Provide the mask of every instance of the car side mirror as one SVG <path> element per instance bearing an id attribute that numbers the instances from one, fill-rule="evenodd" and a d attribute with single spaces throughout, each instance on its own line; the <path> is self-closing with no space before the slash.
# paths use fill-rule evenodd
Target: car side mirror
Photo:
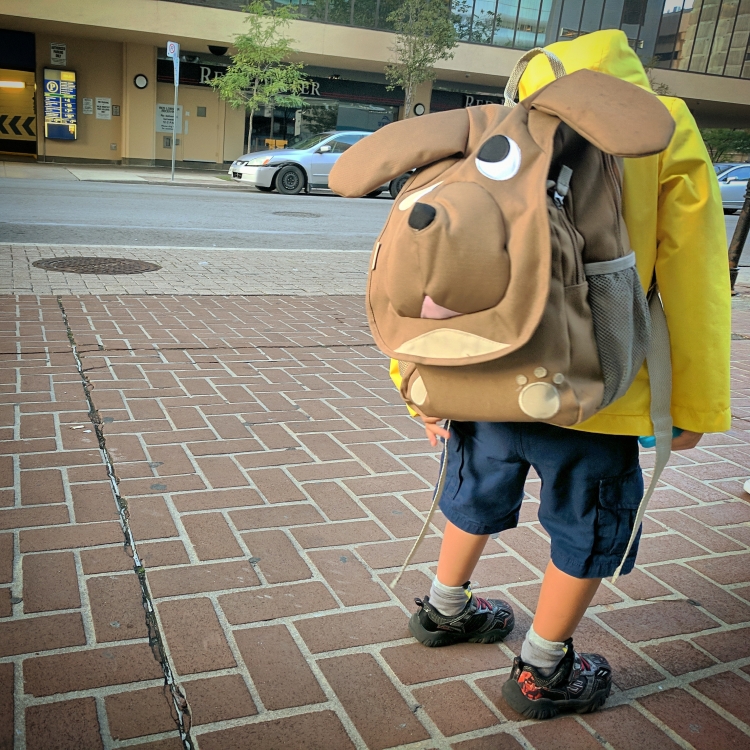
<path id="1" fill-rule="evenodd" d="M 332 151 L 332 147 L 329 145 L 323 145 L 325 146 L 321 146 L 318 150 L 318 153 L 327 153 Z"/>

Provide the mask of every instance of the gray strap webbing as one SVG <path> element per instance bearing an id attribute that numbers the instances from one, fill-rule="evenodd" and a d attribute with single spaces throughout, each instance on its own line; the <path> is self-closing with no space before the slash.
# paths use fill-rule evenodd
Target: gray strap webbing
<path id="1" fill-rule="evenodd" d="M 538 54 L 544 54 L 549 61 L 556 79 L 566 75 L 566 70 L 561 60 L 553 53 L 543 48 L 533 48 L 524 54 L 517 62 L 506 85 L 504 92 L 504 105 L 511 108 L 516 106 L 517 102 L 515 100 L 517 95 L 519 82 L 528 65 L 529 61 Z"/>
<path id="2" fill-rule="evenodd" d="M 564 164 L 561 168 L 555 187 L 554 200 L 558 208 L 563 208 L 564 200 L 568 193 L 570 188 L 570 181 L 574 171 L 569 167 Z"/>
<path id="3" fill-rule="evenodd" d="M 629 254 L 613 260 L 588 263 L 583 264 L 584 274 L 588 277 L 597 275 L 610 274 L 631 268 L 636 266 L 636 257 L 634 251 Z"/>
<path id="4" fill-rule="evenodd" d="M 651 395 L 651 418 L 654 430 L 656 459 L 651 479 L 639 506 L 628 544 L 622 559 L 612 578 L 612 584 L 616 581 L 634 543 L 649 502 L 658 483 L 661 474 L 670 458 L 672 435 L 671 401 L 672 385 L 672 375 L 670 349 L 670 340 L 666 317 L 657 288 L 655 288 L 649 302 L 652 332 L 647 358 L 647 364 Z"/>
<path id="5" fill-rule="evenodd" d="M 418 537 L 417 538 L 399 572 L 390 585 L 390 589 L 394 589 L 425 536 L 430 523 L 438 504 L 443 491 L 447 469 L 447 441 L 444 441 L 440 473 L 429 512 Z M 446 429 L 450 430 L 450 419 L 446 424 Z"/>

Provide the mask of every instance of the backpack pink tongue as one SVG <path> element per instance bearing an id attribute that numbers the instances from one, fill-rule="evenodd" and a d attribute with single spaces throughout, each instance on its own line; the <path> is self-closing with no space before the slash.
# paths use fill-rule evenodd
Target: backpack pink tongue
<path id="1" fill-rule="evenodd" d="M 421 310 L 420 318 L 431 319 L 446 319 L 462 315 L 462 313 L 456 312 L 435 303 L 430 296 L 425 296 Z"/>

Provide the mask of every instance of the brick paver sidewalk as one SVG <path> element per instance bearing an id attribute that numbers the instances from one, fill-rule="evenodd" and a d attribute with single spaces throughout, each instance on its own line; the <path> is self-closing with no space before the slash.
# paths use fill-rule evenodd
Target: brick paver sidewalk
<path id="1" fill-rule="evenodd" d="M 605 582 L 578 633 L 578 646 L 606 653 L 614 666 L 615 689 L 605 712 L 542 723 L 525 721 L 505 705 L 499 692 L 532 615 L 549 544 L 536 516 L 539 480 L 530 479 L 520 527 L 490 542 L 475 575 L 474 590 L 510 599 L 519 624 L 506 644 L 427 649 L 409 639 L 406 624 L 414 596 L 426 593 L 440 543 L 440 515 L 397 590 L 387 587 L 404 558 L 428 508 L 438 459 L 388 383 L 385 361 L 372 345 L 360 297 L 29 296 L 0 298 L 0 748 L 61 749 L 136 747 L 148 750 L 270 748 L 457 748 L 461 750 L 750 748 L 750 497 L 741 490 L 750 469 L 750 313 L 741 302 L 735 316 L 735 427 L 729 434 L 708 436 L 698 449 L 674 456 L 648 513 L 637 570 L 613 586 Z"/>

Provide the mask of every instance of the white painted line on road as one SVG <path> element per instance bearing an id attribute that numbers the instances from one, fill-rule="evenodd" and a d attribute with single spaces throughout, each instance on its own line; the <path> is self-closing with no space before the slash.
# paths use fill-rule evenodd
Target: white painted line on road
<path id="1" fill-rule="evenodd" d="M 5 248 L 9 247 L 30 248 L 48 248 L 52 249 L 65 248 L 75 248 L 79 250 L 115 249 L 128 250 L 181 251 L 198 251 L 202 252 L 211 251 L 240 252 L 280 252 L 321 253 L 333 253 L 350 254 L 355 253 L 370 254 L 372 250 L 349 250 L 305 248 L 272 248 L 260 247 L 254 248 L 234 247 L 198 246 L 179 246 L 175 245 L 165 246 L 126 244 L 96 244 L 41 242 L 20 242 L 0 240 L 0 247 Z"/>
<path id="2" fill-rule="evenodd" d="M 378 233 L 318 231 L 264 230 L 246 229 L 229 229 L 190 227 L 128 225 L 91 224 L 81 223 L 46 222 L 16 222 L 0 220 L 0 225 L 6 225 L 27 227 L 38 226 L 96 229 L 109 229 L 155 231 L 173 231 L 219 233 L 230 234 L 271 234 L 294 235 L 353 236 L 360 237 L 364 236 L 377 237 Z"/>

